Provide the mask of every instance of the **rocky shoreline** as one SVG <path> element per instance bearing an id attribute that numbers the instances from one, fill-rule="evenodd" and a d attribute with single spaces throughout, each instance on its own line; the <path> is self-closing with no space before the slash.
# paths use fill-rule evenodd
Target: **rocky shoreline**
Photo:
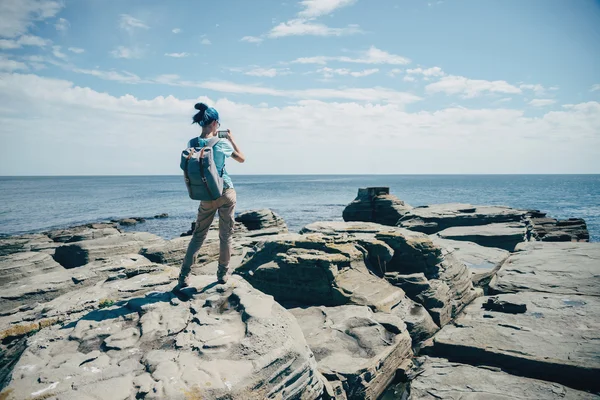
<path id="1" fill-rule="evenodd" d="M 600 243 L 590 243 L 585 220 L 555 220 L 539 210 L 521 210 L 505 207 L 447 203 L 414 208 L 389 193 L 388 188 L 363 188 L 343 212 L 343 221 L 315 221 L 296 233 L 289 233 L 285 221 L 270 210 L 251 210 L 237 215 L 232 263 L 235 273 L 225 286 L 215 282 L 219 246 L 216 220 L 194 265 L 191 287 L 176 295 L 171 291 L 193 229 L 170 241 L 146 232 L 123 232 L 119 227 L 144 222 L 138 217 L 41 233 L 0 238 L 0 399 L 461 399 L 600 399 Z"/>

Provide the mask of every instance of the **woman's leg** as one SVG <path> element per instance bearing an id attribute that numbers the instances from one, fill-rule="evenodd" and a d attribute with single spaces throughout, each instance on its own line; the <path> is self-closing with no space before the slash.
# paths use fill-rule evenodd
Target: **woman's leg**
<path id="1" fill-rule="evenodd" d="M 193 233 L 182 264 L 178 281 L 179 287 L 183 287 L 187 286 L 190 272 L 196 256 L 206 238 L 209 229 L 214 219 L 217 209 L 214 201 L 202 201 L 199 207 L 195 229 Z"/>
<path id="2" fill-rule="evenodd" d="M 224 192 L 221 204 L 218 209 L 219 215 L 219 228 L 220 252 L 217 276 L 219 282 L 224 284 L 227 280 L 229 275 L 229 266 L 232 250 L 232 237 L 235 223 L 234 216 L 236 201 L 236 193 L 234 189 L 226 189 Z"/>

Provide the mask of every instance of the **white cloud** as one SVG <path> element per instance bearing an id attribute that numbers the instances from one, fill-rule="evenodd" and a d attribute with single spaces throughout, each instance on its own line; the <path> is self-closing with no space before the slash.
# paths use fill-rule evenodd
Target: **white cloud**
<path id="1" fill-rule="evenodd" d="M 0 37 L 7 38 L 15 38 L 28 32 L 29 28 L 33 25 L 35 21 L 41 21 L 53 17 L 61 10 L 64 5 L 63 1 L 47 0 L 2 0 L 0 3 Z"/>
<path id="2" fill-rule="evenodd" d="M 420 101 L 420 97 L 410 93 L 397 91 L 392 89 L 380 87 L 331 89 L 327 88 L 284 90 L 254 85 L 239 84 L 225 81 L 209 81 L 199 82 L 180 80 L 178 76 L 171 74 L 154 79 L 155 82 L 169 85 L 187 87 L 193 87 L 206 89 L 224 93 L 259 95 L 308 100 L 315 99 L 338 99 L 377 103 L 381 102 L 392 103 L 399 105 L 404 105 Z"/>
<path id="3" fill-rule="evenodd" d="M 68 50 L 76 54 L 80 54 L 85 52 L 85 50 L 81 48 L 73 47 L 69 47 Z"/>
<path id="4" fill-rule="evenodd" d="M 426 69 L 420 68 L 421 67 L 413 69 L 408 69 L 406 70 L 407 74 L 422 75 L 426 77 L 433 77 L 444 76 L 446 75 L 440 67 L 434 67 Z"/>
<path id="5" fill-rule="evenodd" d="M 402 73 L 403 71 L 401 69 L 395 68 L 391 70 L 388 73 L 389 76 L 394 77 L 397 75 Z"/>
<path id="6" fill-rule="evenodd" d="M 532 99 L 528 104 L 535 107 L 543 107 L 552 105 L 556 103 L 556 100 L 550 99 Z"/>
<path id="7" fill-rule="evenodd" d="M 210 45 L 212 44 L 210 40 L 208 38 L 204 38 L 201 40 L 201 44 L 204 45 Z"/>
<path id="8" fill-rule="evenodd" d="M 288 36 L 299 36 L 303 35 L 320 36 L 341 36 L 350 35 L 362 32 L 360 28 L 356 25 L 349 25 L 344 28 L 332 28 L 323 24 L 317 23 L 304 19 L 293 19 L 286 22 L 281 23 L 272 29 L 266 36 L 270 38 L 278 38 Z"/>
<path id="9" fill-rule="evenodd" d="M 313 57 L 302 57 L 292 61 L 292 63 L 307 64 L 323 64 L 321 65 L 327 64 L 328 61 L 335 59 L 335 57 L 320 56 L 317 56 Z"/>
<path id="10" fill-rule="evenodd" d="M 354 4 L 357 0 L 303 0 L 299 2 L 305 9 L 298 14 L 298 16 L 306 18 L 312 18 L 321 16 L 329 14 L 335 10 L 340 8 Z"/>
<path id="11" fill-rule="evenodd" d="M 449 75 L 443 77 L 437 82 L 432 83 L 426 86 L 426 93 L 437 93 L 441 92 L 449 95 L 454 94 L 460 94 L 465 98 L 471 98 L 476 97 L 486 92 L 493 93 L 502 93 L 517 94 L 521 93 L 521 89 L 502 80 L 491 81 L 465 78 L 467 77 Z"/>
<path id="12" fill-rule="evenodd" d="M 28 35 L 23 35 L 16 39 L 0 39 L 0 49 L 15 49 L 20 48 L 24 46 L 34 46 L 43 47 L 51 44 L 51 40 L 44 39 L 38 36 Z"/>
<path id="13" fill-rule="evenodd" d="M 165 53 L 165 56 L 175 58 L 184 58 L 190 56 L 190 53 L 185 52 L 182 52 L 178 53 Z"/>
<path id="14" fill-rule="evenodd" d="M 391 54 L 372 45 L 369 49 L 363 52 L 356 58 L 345 56 L 324 56 L 304 57 L 296 59 L 291 63 L 310 64 L 325 64 L 330 61 L 353 63 L 372 64 L 378 64 L 401 65 L 409 64 L 411 60 L 402 56 Z"/>
<path id="15" fill-rule="evenodd" d="M 244 36 L 241 40 L 241 41 L 251 43 L 260 43 L 264 40 L 262 38 L 253 36 Z"/>
<path id="16" fill-rule="evenodd" d="M 9 59 L 9 58 L 4 55 L 0 54 L 0 71 L 8 71 L 10 72 L 20 70 L 27 70 L 28 68 L 26 64 L 25 63 Z"/>
<path id="17" fill-rule="evenodd" d="M 403 77 L 403 81 L 410 82 L 415 82 L 416 80 L 417 79 L 412 76 L 408 76 L 408 75 Z"/>
<path id="18" fill-rule="evenodd" d="M 174 28 L 173 30 L 172 28 L 172 33 L 177 34 L 181 33 L 183 31 L 179 28 Z"/>
<path id="19" fill-rule="evenodd" d="M 545 93 L 546 89 L 540 84 L 521 84 L 518 88 L 525 90 L 531 90 L 535 92 L 536 94 L 541 95 Z"/>
<path id="20" fill-rule="evenodd" d="M 97 77 L 106 80 L 115 81 L 123 83 L 133 84 L 142 83 L 143 81 L 140 77 L 132 73 L 125 71 L 120 72 L 114 71 L 105 71 L 94 69 L 84 69 L 74 68 L 70 70 L 77 73 L 89 75 Z"/>
<path id="21" fill-rule="evenodd" d="M 59 20 L 55 23 L 54 27 L 55 25 L 56 30 L 64 32 L 68 30 L 70 28 L 70 24 L 69 21 L 64 18 L 59 18 Z"/>
<path id="22" fill-rule="evenodd" d="M 61 46 L 56 46 L 56 45 L 52 47 L 52 52 L 55 57 L 61 59 L 61 60 L 65 60 L 67 59 L 67 55 L 61 52 Z"/>
<path id="23" fill-rule="evenodd" d="M 374 74 L 380 71 L 377 69 L 368 69 L 360 71 L 353 71 L 348 69 L 340 68 L 335 69 L 326 67 L 317 70 L 317 73 L 321 73 L 326 78 L 330 78 L 335 75 L 346 76 L 358 77 L 362 77 Z"/>
<path id="24" fill-rule="evenodd" d="M 600 84 L 595 84 L 591 87 L 590 91 L 600 91 Z"/>
<path id="25" fill-rule="evenodd" d="M 127 14 L 120 14 L 120 25 L 121 29 L 125 30 L 131 33 L 138 29 L 149 29 L 149 26 L 142 21 Z"/>
<path id="26" fill-rule="evenodd" d="M 289 70 L 285 69 L 281 70 L 282 69 L 270 68 L 255 68 L 248 71 L 244 72 L 245 75 L 263 77 L 274 77 L 280 75 L 286 75 L 290 73 Z"/>
<path id="27" fill-rule="evenodd" d="M 130 48 L 123 46 L 118 46 L 118 47 L 110 52 L 111 56 L 115 58 L 134 59 L 138 59 L 142 57 L 142 52 L 140 49 L 136 48 Z"/>
<path id="28" fill-rule="evenodd" d="M 464 173 L 600 173 L 600 103 L 596 102 L 569 105 L 560 110 L 533 117 L 526 117 L 523 111 L 507 109 L 473 109 L 454 107 L 433 111 L 406 112 L 401 105 L 305 100 L 283 106 L 255 105 L 214 98 L 181 99 L 171 96 L 142 99 L 129 95 L 117 97 L 62 80 L 38 77 L 34 75 L 0 74 L 0 135 L 3 144 L 0 148 L 0 170 L 7 174 L 73 174 L 72 166 L 77 165 L 79 174 L 181 174 L 178 163 L 173 161 L 190 137 L 198 134 L 198 129 L 190 124 L 194 104 L 199 100 L 216 107 L 236 136 L 247 157 L 245 164 L 227 163 L 230 174 L 293 173 L 365 174 L 398 173 L 407 174 Z M 19 162 L 23 148 L 39 146 L 47 150 L 27 163 Z M 344 156 L 358 147 L 362 148 L 364 158 L 359 166 L 354 158 Z M 131 157 L 132 151 L 154 161 L 150 164 Z M 91 151 L 110 155 L 110 163 L 103 157 L 88 157 Z M 254 134 L 256 126 L 269 126 L 261 133 L 260 142 Z M 304 157 L 310 150 L 315 162 L 307 163 Z M 241 204 L 246 200 L 240 195 L 240 208 L 250 208 L 252 204 Z M 36 124 L 31 124 L 31 114 L 36 116 Z M 144 132 L 144 141 L 139 141 L 139 132 Z M 41 133 L 38 126 L 46 127 Z M 337 150 L 332 156 L 331 147 Z"/>

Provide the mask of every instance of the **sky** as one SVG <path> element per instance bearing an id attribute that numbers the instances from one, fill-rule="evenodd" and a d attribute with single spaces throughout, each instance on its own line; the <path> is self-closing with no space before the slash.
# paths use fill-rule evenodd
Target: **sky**
<path id="1" fill-rule="evenodd" d="M 180 175 L 179 157 L 189 139 L 201 133 L 197 125 L 191 125 L 195 102 L 202 101 L 218 109 L 222 128 L 230 128 L 247 160 L 243 165 L 230 160 L 226 167 L 231 174 L 507 174 L 600 173 L 600 1 L 584 0 L 212 0 L 0 0 L 0 175 Z"/>

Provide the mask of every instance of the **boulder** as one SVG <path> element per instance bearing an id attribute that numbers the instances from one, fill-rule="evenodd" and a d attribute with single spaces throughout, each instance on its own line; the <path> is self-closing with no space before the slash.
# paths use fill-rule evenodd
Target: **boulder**
<path id="1" fill-rule="evenodd" d="M 435 244 L 427 235 L 401 228 L 363 222 L 344 222 L 328 221 L 309 224 L 302 229 L 301 233 L 320 233 L 332 238 L 354 242 L 367 250 L 367 264 L 374 273 L 387 279 L 404 290 L 410 298 L 425 307 L 439 326 L 443 326 L 467 304 L 476 297 L 482 295 L 481 290 L 474 288 L 470 278 L 470 273 L 465 265 L 455 258 L 452 252 Z M 417 273 L 417 281 L 413 281 Z"/>
<path id="2" fill-rule="evenodd" d="M 156 292 L 82 315 L 63 327 L 56 325 L 39 331 L 27 341 L 27 347 L 17 364 L 5 391 L 7 399 L 28 398 L 32 395 L 68 399 L 123 399 L 128 398 L 163 399 L 214 399 L 218 398 L 247 399 L 317 399 L 324 393 L 324 383 L 313 356 L 294 317 L 271 298 L 255 290 L 242 280 L 233 277 L 228 285 L 214 285 L 212 280 L 205 277 L 192 277 L 192 289 L 187 289 L 187 301 L 181 301 L 169 292 Z"/>
<path id="3" fill-rule="evenodd" d="M 441 358 L 421 357 L 415 360 L 414 380 L 410 383 L 410 399 L 416 399 L 433 400 L 446 399 L 499 400 L 524 399 L 587 400 L 598 399 L 598 395 L 572 389 L 568 387 L 554 383 L 511 375 L 496 368 L 474 366 L 451 362 Z"/>
<path id="4" fill-rule="evenodd" d="M 559 220 L 547 217 L 544 213 L 532 213 L 529 215 L 527 220 L 530 226 L 531 234 L 534 239 L 538 241 L 559 242 L 589 242 L 589 234 L 585 220 L 578 218 L 571 218 L 564 220 Z"/>
<path id="5" fill-rule="evenodd" d="M 474 206 L 469 204 L 455 203 L 450 203 L 446 204 L 438 204 L 420 207 L 415 207 L 404 215 L 397 225 L 412 230 L 429 234 L 433 234 L 452 227 L 471 226 L 492 224 L 499 223 L 509 223 L 522 221 L 527 214 L 527 210 L 520 210 L 502 206 Z"/>
<path id="6" fill-rule="evenodd" d="M 401 364 L 412 357 L 411 340 L 403 321 L 396 316 L 373 312 L 366 306 L 347 305 L 336 307 L 314 307 L 290 309 L 301 327 L 308 344 L 317 361 L 319 371 L 331 381 L 340 381 L 347 399 L 377 399 L 394 378 L 397 370 Z"/>
<path id="7" fill-rule="evenodd" d="M 355 221 L 372 222 L 380 224 L 394 226 L 412 207 L 399 199 L 396 196 L 390 195 L 388 187 L 368 187 L 359 189 L 357 197 L 344 209 L 343 214 L 344 221 Z"/>
<path id="8" fill-rule="evenodd" d="M 569 295 L 582 295 L 600 296 L 600 243 L 570 243 L 527 242 L 516 247 L 518 251 L 510 256 L 504 263 L 490 283 L 490 293 L 510 293 L 528 291 Z"/>
<path id="9" fill-rule="evenodd" d="M 279 215 L 268 209 L 262 209 L 260 210 L 252 210 L 243 212 L 235 217 L 235 221 L 242 224 L 250 231 L 261 230 L 271 228 L 275 228 L 278 232 L 283 233 L 287 232 L 287 226 L 284 220 Z"/>
<path id="10" fill-rule="evenodd" d="M 113 235 L 97 239 L 87 240 L 63 245 L 57 248 L 53 258 L 65 268 L 75 268 L 86 264 L 95 260 L 115 255 L 137 253 L 144 247 L 165 242 L 158 236 L 149 233 L 141 232 L 123 233 L 117 235 Z"/>
<path id="11" fill-rule="evenodd" d="M 503 249 L 509 251 L 514 251 L 516 245 L 527 240 L 527 226 L 523 223 L 512 222 L 510 223 L 496 223 L 484 225 L 451 227 L 443 230 L 437 233 L 440 238 L 461 241 L 473 242 L 482 246 Z"/>
<path id="12" fill-rule="evenodd" d="M 529 292 L 519 293 L 498 295 L 492 302 L 503 307 L 489 307 L 489 297 L 478 298 L 465 308 L 454 324 L 443 327 L 434 338 L 434 345 L 426 350 L 428 354 L 467 364 L 495 366 L 516 375 L 555 382 L 577 389 L 600 391 L 600 382 L 597 378 L 600 374 L 600 296 L 590 296 Z"/>
<path id="13" fill-rule="evenodd" d="M 350 240 L 338 240 L 319 234 L 304 235 L 289 234 L 268 238 L 258 243 L 253 251 L 249 251 L 244 261 L 235 273 L 244 277 L 256 288 L 273 296 L 279 302 L 289 307 L 300 306 L 336 306 L 349 304 L 366 305 L 378 312 L 392 313 L 401 317 L 406 323 L 413 338 L 418 341 L 430 336 L 437 328 L 424 308 L 408 299 L 402 290 L 393 286 L 369 272 L 365 264 L 365 249 Z"/>
<path id="14" fill-rule="evenodd" d="M 162 214 L 158 214 L 153 217 L 156 219 L 162 219 L 170 217 L 168 213 L 160 213 Z"/>
<path id="15" fill-rule="evenodd" d="M 502 264 L 509 256 L 510 252 L 502 249 L 482 246 L 472 242 L 444 239 L 434 234 L 429 236 L 433 243 L 450 252 L 460 261 L 468 267 L 471 273 L 471 279 L 474 285 L 479 286 L 485 286 L 495 274 Z"/>
<path id="16" fill-rule="evenodd" d="M 142 222 L 136 219 L 132 218 L 126 218 L 118 221 L 119 225 L 124 226 L 132 226 L 138 224 L 138 222 Z"/>
<path id="17" fill-rule="evenodd" d="M 11 236 L 0 238 L 0 257 L 20 252 L 43 252 L 53 254 L 57 245 L 49 236 L 42 234 L 29 234 L 25 235 Z"/>

